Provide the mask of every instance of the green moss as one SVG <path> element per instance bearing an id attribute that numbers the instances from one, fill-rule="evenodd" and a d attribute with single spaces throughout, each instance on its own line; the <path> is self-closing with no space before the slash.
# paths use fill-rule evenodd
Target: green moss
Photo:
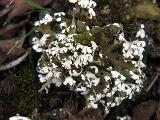
<path id="1" fill-rule="evenodd" d="M 46 54 L 43 54 L 39 60 L 39 64 L 41 64 L 38 66 L 42 67 L 51 65 L 51 64 Z"/>
<path id="2" fill-rule="evenodd" d="M 42 33 L 45 34 L 43 33 L 50 34 L 51 37 L 54 37 L 55 36 L 55 32 L 54 31 L 56 30 L 53 31 L 49 25 L 43 25 L 39 27 L 37 27 L 35 31 L 38 32 Z M 56 29 L 58 32 L 58 28 L 53 28 Z M 60 28 L 59 29 L 60 31 Z"/>
<path id="3" fill-rule="evenodd" d="M 81 44 L 86 45 L 90 45 L 90 44 L 93 39 L 94 38 L 90 35 L 88 35 L 90 34 L 86 32 L 86 33 L 81 34 L 74 36 L 75 41 Z"/>
<path id="4" fill-rule="evenodd" d="M 18 88 L 16 93 L 17 93 L 14 100 L 15 100 L 14 103 L 16 107 L 17 111 L 17 113 L 26 114 L 26 115 L 30 113 L 32 112 L 30 111 L 33 111 L 36 106 L 35 103 L 35 99 L 36 95 L 35 95 L 37 92 L 37 87 L 34 83 L 34 74 L 32 68 L 29 63 L 26 63 L 26 65 L 22 67 L 21 68 L 21 69 L 17 71 L 17 76 L 19 77 L 18 82 Z"/>
<path id="5" fill-rule="evenodd" d="M 31 59 L 27 58 L 25 61 L 15 68 L 15 71 L 13 71 L 17 78 L 16 81 L 17 87 L 16 91 L 13 95 L 11 101 L 12 99 L 12 105 L 13 103 L 12 109 L 14 109 L 14 113 L 12 114 L 20 113 L 18 114 L 27 116 L 32 113 L 32 111 L 36 108 L 41 109 L 40 104 L 42 101 L 43 97 L 39 95 L 38 94 L 38 90 L 40 89 L 41 85 L 37 84 L 39 83 L 39 81 L 36 77 L 36 71 L 33 65 L 35 65 L 34 64 Z M 31 55 L 30 56 L 31 58 Z"/>
<path id="6" fill-rule="evenodd" d="M 156 28 L 155 30 L 155 34 L 157 42 L 160 43 L 160 23 L 159 23 Z"/>
<path id="7" fill-rule="evenodd" d="M 153 19 L 151 20 L 156 19 L 160 18 L 160 14 L 158 13 L 160 13 L 160 9 L 159 8 L 155 6 L 155 4 L 149 0 L 144 0 L 146 1 L 143 1 L 136 5 L 133 9 L 133 13 L 135 17 L 143 19 Z"/>
<path id="8" fill-rule="evenodd" d="M 86 24 L 85 23 L 81 21 L 77 21 L 77 26 L 76 30 L 75 30 L 77 34 L 82 34 L 86 32 Z"/>

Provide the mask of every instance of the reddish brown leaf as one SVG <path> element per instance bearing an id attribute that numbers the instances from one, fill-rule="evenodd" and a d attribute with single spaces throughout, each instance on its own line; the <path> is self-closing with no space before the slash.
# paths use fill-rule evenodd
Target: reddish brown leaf
<path id="1" fill-rule="evenodd" d="M 152 116 L 156 111 L 157 107 L 157 102 L 153 101 L 148 101 L 143 103 L 142 103 L 136 106 L 133 111 L 133 120 L 150 120 Z"/>
<path id="2" fill-rule="evenodd" d="M 21 23 L 15 24 L 10 24 L 6 26 L 5 27 L 0 29 L 0 36 L 4 36 L 6 33 L 8 35 L 9 32 L 17 30 L 15 29 L 23 26 L 28 22 L 28 20 L 24 20 L 24 21 L 19 22 Z"/>
<path id="3" fill-rule="evenodd" d="M 5 52 L 9 51 L 10 48 L 11 50 L 11 48 L 15 43 L 15 39 L 10 39 L 12 40 L 0 40 L 0 48 Z"/>
<path id="4" fill-rule="evenodd" d="M 15 91 L 17 87 L 15 82 L 16 78 L 14 75 L 8 75 L 6 78 L 1 81 L 0 82 L 0 92 L 1 96 L 2 94 L 6 95 L 5 94 L 9 95 Z"/>
<path id="5" fill-rule="evenodd" d="M 34 1 L 39 3 L 40 4 L 45 5 L 51 2 L 53 0 L 34 0 Z M 0 5 L 7 5 L 11 2 L 14 0 L 11 0 L 0 0 Z M 23 0 L 15 0 L 13 1 L 19 1 L 17 2 L 21 1 L 25 1 Z"/>
<path id="6" fill-rule="evenodd" d="M 36 2 L 42 5 L 46 5 L 52 2 L 54 0 L 33 0 Z"/>
<path id="7" fill-rule="evenodd" d="M 1 50 L 3 49 L 0 49 L 0 65 L 7 59 L 7 55 Z"/>
<path id="8" fill-rule="evenodd" d="M 0 12 L 0 17 L 1 17 L 8 13 L 11 9 L 12 8 L 7 7 L 5 8 L 1 11 Z"/>
<path id="9" fill-rule="evenodd" d="M 4 64 L 2 63 L 7 62 L 13 60 L 24 53 L 25 51 L 25 49 L 23 48 L 15 48 L 8 54 L 7 54 L 12 47 L 14 46 L 15 42 L 15 40 L 13 39 L 9 40 L 1 40 L 0 43 L 0 64 Z"/>
<path id="10" fill-rule="evenodd" d="M 32 8 L 32 7 L 26 4 L 24 0 L 15 0 L 11 6 L 12 7 L 12 11 L 8 14 L 8 19 L 7 17 L 6 23 L 9 23 L 13 17 L 17 16 L 21 16 L 22 15 L 26 12 L 33 9 Z"/>
<path id="11" fill-rule="evenodd" d="M 10 11 L 6 20 L 6 23 L 9 23 L 13 17 L 14 18 L 16 16 L 20 16 L 25 14 L 26 12 L 31 11 L 34 9 L 24 1 L 26 0 L 15 0 L 12 2 L 12 0 L 8 0 L 4 1 L 6 0 L 1 0 L 0 3 L 0 5 L 7 5 L 11 2 L 13 3 L 9 6 L 12 10 L 11 9 L 11 13 Z M 52 1 L 53 0 L 33 0 L 36 2 L 42 5 L 46 5 Z"/>
<path id="12" fill-rule="evenodd" d="M 0 5 L 7 5 L 13 0 L 0 0 Z"/>
<path id="13" fill-rule="evenodd" d="M 88 108 L 90 109 L 86 109 L 79 112 L 78 114 L 74 115 L 70 114 L 69 116 L 69 120 L 104 120 L 104 117 L 101 110 L 100 109 L 96 109 Z"/>

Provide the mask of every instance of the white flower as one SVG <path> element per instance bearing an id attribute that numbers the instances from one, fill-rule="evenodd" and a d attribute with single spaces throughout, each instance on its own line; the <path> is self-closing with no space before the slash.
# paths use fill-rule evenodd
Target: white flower
<path id="1" fill-rule="evenodd" d="M 91 54 L 87 54 L 88 60 L 86 61 L 91 62 L 93 61 L 93 56 Z"/>
<path id="2" fill-rule="evenodd" d="M 40 26 L 40 22 L 38 21 L 37 21 L 33 24 L 36 26 Z"/>
<path id="3" fill-rule="evenodd" d="M 92 96 L 94 95 L 90 95 L 88 99 L 88 100 L 93 101 L 96 99 Z"/>
<path id="4" fill-rule="evenodd" d="M 82 73 L 81 76 L 82 80 L 85 80 L 85 77 Z"/>
<path id="5" fill-rule="evenodd" d="M 100 99 L 103 98 L 101 93 L 100 93 L 96 95 L 96 101 L 102 100 Z"/>
<path id="6" fill-rule="evenodd" d="M 70 69 L 69 73 L 71 76 L 75 76 L 76 77 L 80 75 L 82 71 L 82 68 L 80 72 L 78 72 L 75 70 L 71 71 Z"/>
<path id="7" fill-rule="evenodd" d="M 127 115 L 123 117 L 118 116 L 117 119 L 118 120 L 131 120 L 131 117 Z"/>
<path id="8" fill-rule="evenodd" d="M 111 71 L 112 77 L 114 78 L 118 78 L 120 74 L 119 72 L 115 71 Z"/>
<path id="9" fill-rule="evenodd" d="M 121 85 L 121 80 L 119 79 L 115 79 L 115 83 L 116 87 L 118 84 Z"/>
<path id="10" fill-rule="evenodd" d="M 54 72 L 54 76 L 57 78 L 59 78 L 61 74 L 61 72 Z"/>
<path id="11" fill-rule="evenodd" d="M 57 22 L 61 22 L 62 19 L 61 16 L 65 16 L 65 13 L 63 12 L 56 12 L 58 13 L 54 13 L 54 18 Z"/>
<path id="12" fill-rule="evenodd" d="M 46 13 L 44 19 L 48 21 L 46 22 L 50 22 L 53 21 L 53 17 L 51 15 L 47 14 Z"/>
<path id="13" fill-rule="evenodd" d="M 144 68 L 146 66 L 142 61 L 138 61 L 138 63 L 136 63 L 140 66 L 138 67 Z"/>
<path id="14" fill-rule="evenodd" d="M 144 24 L 141 24 L 141 29 L 144 29 L 145 25 L 144 27 Z"/>
<path id="15" fill-rule="evenodd" d="M 89 31 L 90 31 L 90 30 L 89 26 L 86 26 L 86 30 Z"/>
<path id="16" fill-rule="evenodd" d="M 51 15 L 47 14 L 45 14 L 45 15 L 40 21 L 36 21 L 34 24 L 36 26 L 41 26 L 41 24 L 47 24 L 53 21 L 53 17 Z"/>
<path id="17" fill-rule="evenodd" d="M 87 7 L 91 8 L 92 7 L 93 8 L 97 6 L 95 5 L 97 5 L 95 1 L 91 0 L 90 1 L 89 6 Z"/>
<path id="18" fill-rule="evenodd" d="M 111 91 L 110 93 L 107 93 L 106 95 L 107 97 L 111 97 L 112 95 Z"/>
<path id="19" fill-rule="evenodd" d="M 66 37 L 66 35 L 64 34 L 56 34 L 56 36 L 59 42 L 60 41 L 61 41 L 65 39 Z"/>
<path id="20" fill-rule="evenodd" d="M 58 78 L 53 78 L 52 81 L 53 84 L 54 82 L 55 86 L 60 87 L 62 83 L 62 80 Z"/>
<path id="21" fill-rule="evenodd" d="M 62 83 L 65 85 L 70 84 L 68 85 L 72 86 L 77 82 L 74 80 L 73 79 L 70 75 L 69 77 L 66 77 L 64 82 Z"/>
<path id="22" fill-rule="evenodd" d="M 78 1 L 76 0 L 69 0 L 70 3 L 76 3 Z"/>
<path id="23" fill-rule="evenodd" d="M 106 93 L 109 91 L 109 88 L 105 87 L 107 88 L 103 89 L 103 92 Z"/>
<path id="24" fill-rule="evenodd" d="M 42 52 L 43 50 L 44 49 L 40 48 L 41 47 L 37 45 L 33 45 L 32 48 L 37 52 Z"/>
<path id="25" fill-rule="evenodd" d="M 49 79 L 53 77 L 53 73 L 54 72 L 50 71 L 46 74 L 46 79 Z"/>
<path id="26" fill-rule="evenodd" d="M 89 54 L 92 53 L 92 49 L 90 47 L 86 47 L 87 54 L 88 52 Z"/>
<path id="27" fill-rule="evenodd" d="M 17 116 L 10 117 L 9 120 L 32 120 L 30 118 L 22 116 L 17 115 Z"/>
<path id="28" fill-rule="evenodd" d="M 47 81 L 45 77 L 46 76 L 44 76 L 41 74 L 38 75 L 38 76 L 41 83 L 43 83 Z"/>
<path id="29" fill-rule="evenodd" d="M 102 53 L 99 53 L 99 57 L 102 58 L 103 58 L 103 57 Z"/>
<path id="30" fill-rule="evenodd" d="M 57 22 L 61 22 L 62 19 L 59 17 L 57 18 L 56 19 Z"/>
<path id="31" fill-rule="evenodd" d="M 98 47 L 96 43 L 93 41 L 91 41 L 92 47 L 94 50 Z"/>
<path id="32" fill-rule="evenodd" d="M 104 76 L 105 81 L 107 82 L 112 79 L 108 76 Z"/>
<path id="33" fill-rule="evenodd" d="M 96 14 L 94 10 L 92 9 L 94 8 L 89 8 L 88 13 L 89 11 L 90 17 L 91 20 L 92 18 L 92 17 L 96 16 Z"/>
<path id="34" fill-rule="evenodd" d="M 146 42 L 144 41 L 140 41 L 141 45 L 140 47 L 145 47 L 146 46 Z"/>
<path id="35" fill-rule="evenodd" d="M 126 39 L 124 37 L 124 33 L 123 32 L 119 34 L 119 40 L 122 41 L 126 41 Z"/>
<path id="36" fill-rule="evenodd" d="M 76 47 L 76 50 L 82 49 L 83 47 L 84 46 L 78 43 Z"/>
<path id="37" fill-rule="evenodd" d="M 144 38 L 145 36 L 145 31 L 142 29 L 141 29 L 137 32 L 136 37 Z"/>
<path id="38" fill-rule="evenodd" d="M 70 69 L 71 67 L 72 61 L 70 60 L 66 60 L 66 61 L 62 63 L 62 66 L 66 69 Z"/>
<path id="39" fill-rule="evenodd" d="M 37 52 L 42 52 L 42 50 L 41 46 L 42 46 L 39 39 L 37 37 L 33 37 L 32 40 L 33 45 L 32 48 Z"/>
<path id="40" fill-rule="evenodd" d="M 80 86 L 82 87 L 75 89 L 78 91 L 82 91 L 83 92 L 87 91 L 86 87 Z"/>
<path id="41" fill-rule="evenodd" d="M 112 107 L 116 106 L 116 102 L 115 104 L 114 102 L 110 104 L 110 107 Z"/>
<path id="42" fill-rule="evenodd" d="M 96 6 L 96 2 L 95 2 L 92 0 L 81 0 L 78 2 L 78 6 L 79 5 L 83 8 L 94 8 Z"/>
<path id="43" fill-rule="evenodd" d="M 111 24 L 118 27 L 122 29 L 122 25 L 118 23 L 113 23 L 115 24 Z"/>
<path id="44" fill-rule="evenodd" d="M 63 12 L 56 12 L 58 13 L 54 13 L 54 17 L 59 16 L 65 16 L 65 13 Z"/>
<path id="45" fill-rule="evenodd" d="M 89 0 L 81 0 L 78 2 L 78 6 L 79 5 L 83 8 L 87 8 L 88 4 L 89 4 Z"/>
<path id="46" fill-rule="evenodd" d="M 61 30 L 64 26 L 65 29 L 67 27 L 67 23 L 65 22 L 61 22 L 60 25 Z"/>
<path id="47" fill-rule="evenodd" d="M 33 49 L 37 52 L 42 52 L 43 51 L 42 47 L 46 44 L 46 41 L 49 36 L 49 34 L 44 34 L 41 39 L 39 39 L 36 37 L 35 36 L 32 40 L 33 45 Z"/>
<path id="48" fill-rule="evenodd" d="M 50 35 L 48 34 L 43 34 L 42 38 L 40 40 L 41 45 L 44 46 L 45 45 L 47 40 Z"/>
<path id="49" fill-rule="evenodd" d="M 96 78 L 95 74 L 92 73 L 88 71 L 86 74 L 86 77 L 89 78 L 96 79 Z"/>
<path id="50" fill-rule="evenodd" d="M 128 50 L 130 46 L 128 42 L 124 42 L 123 44 L 124 50 Z"/>
<path id="51" fill-rule="evenodd" d="M 126 77 L 122 75 L 120 75 L 120 78 L 123 82 L 126 78 Z"/>
<path id="52" fill-rule="evenodd" d="M 130 86 L 126 84 L 122 86 L 126 87 L 125 88 L 125 90 L 123 91 L 125 91 L 127 95 L 132 96 L 132 91 L 131 87 L 128 87 Z"/>
<path id="53" fill-rule="evenodd" d="M 94 103 L 95 102 L 90 102 L 89 105 L 89 107 L 96 108 L 98 108 L 98 104 Z"/>
<path id="54" fill-rule="evenodd" d="M 95 70 L 95 74 L 99 73 L 98 72 L 98 68 L 95 66 L 90 66 L 90 68 Z"/>
<path id="55" fill-rule="evenodd" d="M 48 73 L 49 71 L 49 67 L 46 66 L 44 67 L 43 68 L 44 73 Z"/>
<path id="56" fill-rule="evenodd" d="M 135 89 L 136 92 L 140 92 L 141 91 L 140 86 L 136 86 Z"/>
<path id="57" fill-rule="evenodd" d="M 100 78 L 98 78 L 93 80 L 92 81 L 94 86 L 97 86 L 99 84 L 100 80 Z"/>
<path id="58" fill-rule="evenodd" d="M 139 75 L 137 75 L 131 71 L 130 72 L 131 76 L 132 74 L 131 78 L 135 80 L 138 80 L 139 79 Z"/>
<path id="59" fill-rule="evenodd" d="M 108 114 L 109 113 L 109 109 L 107 105 L 105 108 L 105 113 Z"/>
<path id="60" fill-rule="evenodd" d="M 126 59 L 131 58 L 131 59 L 137 57 L 135 58 L 139 57 L 139 60 L 142 60 L 143 56 L 144 48 L 146 44 L 145 41 L 140 41 L 136 40 L 132 42 L 129 42 L 127 41 L 123 43 L 123 48 L 122 53 L 123 51 L 123 56 L 125 59 L 123 60 L 127 62 Z"/>

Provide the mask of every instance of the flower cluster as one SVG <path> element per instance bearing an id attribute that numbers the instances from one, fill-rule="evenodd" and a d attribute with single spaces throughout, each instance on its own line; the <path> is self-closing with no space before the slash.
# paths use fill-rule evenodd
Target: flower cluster
<path id="1" fill-rule="evenodd" d="M 48 89 L 52 83 L 59 87 L 62 85 L 68 86 L 72 90 L 79 92 L 86 98 L 87 107 L 97 108 L 99 104 L 103 105 L 108 114 L 110 107 L 118 106 L 123 100 L 127 98 L 131 99 L 134 95 L 136 93 L 140 92 L 143 84 L 143 80 L 145 76 L 142 70 L 145 66 L 142 61 L 144 49 L 146 43 L 142 40 L 146 37 L 144 29 L 144 25 L 143 24 L 135 37 L 137 39 L 133 41 L 128 41 L 124 36 L 123 26 L 117 23 L 107 25 L 103 28 L 91 27 L 87 26 L 86 23 L 80 21 L 74 24 L 74 25 L 61 19 L 61 16 L 65 16 L 65 13 L 61 12 L 59 13 L 55 13 L 53 19 L 59 25 L 59 29 L 52 31 L 54 32 L 53 36 L 46 32 L 40 39 L 36 37 L 33 38 L 33 49 L 37 52 L 42 52 L 42 55 L 37 65 L 37 70 L 39 74 L 39 78 L 41 83 L 43 83 L 43 87 L 48 93 Z M 123 66 L 119 64 L 113 65 L 104 63 L 104 65 L 100 64 L 111 59 L 111 63 L 117 63 L 112 61 L 114 59 L 112 55 L 107 54 L 110 48 L 103 49 L 98 42 L 96 33 L 100 29 L 104 29 L 100 32 L 103 34 L 108 27 L 114 27 L 121 30 L 121 32 L 117 31 L 118 36 L 117 41 L 113 41 L 116 39 L 111 39 L 109 46 L 120 45 L 122 49 L 117 49 L 122 52 L 110 53 L 111 54 L 118 54 L 120 61 L 121 59 L 123 64 L 127 64 Z M 91 0 L 69 0 L 69 2 L 78 4 L 83 8 L 95 7 L 96 3 Z M 128 67 L 129 64 L 132 67 Z"/>
<path id="2" fill-rule="evenodd" d="M 63 12 L 56 12 L 58 13 L 54 13 L 54 18 L 57 22 L 61 22 L 62 18 L 61 20 L 61 16 L 65 16 L 65 13 Z"/>
<path id="3" fill-rule="evenodd" d="M 76 3 L 82 8 L 84 8 L 88 9 L 88 11 L 90 15 L 91 20 L 94 16 L 96 16 L 96 14 L 94 10 L 93 11 L 94 6 L 95 8 L 97 4 L 95 4 L 97 3 L 92 0 L 69 0 L 70 4 L 71 3 L 77 4 Z"/>
<path id="4" fill-rule="evenodd" d="M 118 116 L 117 119 L 118 120 L 131 120 L 131 117 L 127 115 L 122 117 Z"/>
<path id="5" fill-rule="evenodd" d="M 48 14 L 44 14 L 46 15 L 39 21 L 36 21 L 34 25 L 36 26 L 40 26 L 42 24 L 46 24 L 50 23 L 53 19 L 54 18 L 50 15 Z"/>
<path id="6" fill-rule="evenodd" d="M 144 59 L 143 58 L 144 47 L 146 46 L 146 42 L 141 40 L 135 40 L 131 42 L 129 42 L 125 40 L 123 44 L 123 55 L 126 59 L 131 58 L 131 59 L 136 58 L 140 60 Z M 145 35 L 144 26 L 142 23 L 141 28 L 138 32 L 137 31 L 136 38 L 141 38 L 141 39 L 145 38 Z"/>
<path id="7" fill-rule="evenodd" d="M 45 45 L 47 40 L 49 36 L 49 34 L 45 34 L 40 38 L 42 39 L 40 39 L 36 37 L 35 36 L 32 40 L 33 45 L 34 43 L 33 48 L 36 52 L 42 52 L 43 50 L 44 45 Z"/>

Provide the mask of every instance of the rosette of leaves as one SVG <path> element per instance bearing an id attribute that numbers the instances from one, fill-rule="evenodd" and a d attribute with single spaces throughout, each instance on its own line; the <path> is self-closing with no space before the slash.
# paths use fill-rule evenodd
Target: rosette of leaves
<path id="1" fill-rule="evenodd" d="M 124 48 L 123 44 L 127 42 L 128 43 L 132 43 L 126 40 L 123 35 L 123 40 L 120 39 L 120 37 L 123 33 L 123 27 L 118 24 L 110 24 L 104 27 L 88 26 L 84 22 L 80 21 L 70 24 L 64 21 L 60 23 L 55 24 L 56 28 L 59 26 L 59 28 L 52 31 L 49 26 L 49 32 L 44 32 L 44 29 L 39 28 L 39 32 L 43 32 L 41 34 L 47 33 L 51 35 L 50 36 L 43 47 L 42 57 L 39 60 L 37 68 L 39 75 L 40 80 L 43 84 L 41 91 L 42 90 L 46 90 L 48 93 L 48 87 L 53 83 L 58 87 L 63 85 L 67 86 L 72 90 L 79 92 L 86 98 L 86 107 L 90 107 L 97 108 L 100 104 L 104 107 L 107 113 L 109 112 L 109 108 L 119 105 L 125 98 L 131 99 L 135 93 L 139 93 L 143 83 L 144 74 L 140 67 L 136 66 L 132 63 L 140 60 L 137 57 L 133 58 L 129 58 L 126 60 L 124 56 L 122 51 Z M 61 23 L 65 22 L 67 26 L 61 27 Z M 134 39 L 139 39 L 135 37 Z"/>

